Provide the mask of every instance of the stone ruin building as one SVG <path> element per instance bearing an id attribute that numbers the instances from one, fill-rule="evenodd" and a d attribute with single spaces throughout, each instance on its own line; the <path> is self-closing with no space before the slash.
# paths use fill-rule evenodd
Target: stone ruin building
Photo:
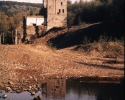
<path id="1" fill-rule="evenodd" d="M 67 0 L 43 0 L 43 7 L 40 12 L 42 13 L 38 16 L 25 16 L 23 22 L 23 32 L 19 32 L 18 29 L 15 33 L 15 44 L 18 44 L 24 41 L 29 41 L 36 37 L 40 36 L 41 35 L 47 31 L 53 28 L 62 28 L 67 27 Z"/>

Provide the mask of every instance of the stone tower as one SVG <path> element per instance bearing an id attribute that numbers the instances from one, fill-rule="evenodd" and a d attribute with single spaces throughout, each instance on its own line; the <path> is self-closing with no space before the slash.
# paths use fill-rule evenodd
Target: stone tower
<path id="1" fill-rule="evenodd" d="M 47 10 L 47 16 L 46 20 L 47 24 L 47 30 L 48 30 L 54 27 L 62 27 L 60 28 L 65 27 L 67 27 L 67 0 L 43 0 L 44 8 L 48 9 Z"/>

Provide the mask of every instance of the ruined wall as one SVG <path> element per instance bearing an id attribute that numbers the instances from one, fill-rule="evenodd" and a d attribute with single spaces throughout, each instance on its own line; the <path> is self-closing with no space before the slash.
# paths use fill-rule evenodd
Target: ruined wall
<path id="1" fill-rule="evenodd" d="M 44 8 L 47 8 L 47 0 L 43 0 L 43 4 Z"/>
<path id="2" fill-rule="evenodd" d="M 54 27 L 67 27 L 67 0 L 48 0 L 47 5 L 47 30 L 48 30 Z"/>
<path id="3" fill-rule="evenodd" d="M 27 36 L 28 34 L 35 35 L 36 31 L 35 26 L 27 26 L 26 29 Z"/>
<path id="4" fill-rule="evenodd" d="M 37 26 L 37 32 L 38 30 L 37 34 L 38 32 L 38 37 L 44 35 L 46 31 L 46 27 L 44 26 Z"/>
<path id="5" fill-rule="evenodd" d="M 36 38 L 41 36 L 44 35 L 45 31 L 46 33 L 46 27 L 43 25 L 39 25 L 41 26 L 26 26 L 26 39 L 30 41 L 31 40 L 33 39 L 30 37 L 36 37 Z"/>
<path id="6" fill-rule="evenodd" d="M 26 17 L 26 25 L 29 26 L 33 26 L 34 23 L 36 26 L 47 24 L 46 23 L 45 19 L 44 21 L 44 16 L 30 16 Z"/>
<path id="7" fill-rule="evenodd" d="M 14 31 L 13 36 L 13 40 L 12 40 L 14 44 L 18 44 L 22 43 L 23 33 L 24 32 L 20 29 L 18 28 Z"/>
<path id="8" fill-rule="evenodd" d="M 41 36 L 46 30 L 46 26 L 45 28 L 47 21 L 46 23 L 46 18 L 45 18 L 42 16 L 29 16 L 24 18 L 26 19 L 25 23 L 26 22 L 25 26 L 26 32 L 25 33 L 26 35 L 25 40 L 28 40 L 29 41 L 35 38 Z"/>

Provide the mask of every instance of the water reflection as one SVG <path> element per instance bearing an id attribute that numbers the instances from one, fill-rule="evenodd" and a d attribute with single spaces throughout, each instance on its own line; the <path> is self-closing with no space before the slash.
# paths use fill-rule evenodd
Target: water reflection
<path id="1" fill-rule="evenodd" d="M 68 79 L 66 85 L 67 83 L 66 96 L 66 100 L 124 100 L 124 84 L 120 84 L 106 83 L 88 83 L 80 82 L 80 79 Z"/>
<path id="2" fill-rule="evenodd" d="M 66 89 L 66 79 L 65 78 L 61 79 L 63 78 L 59 79 L 50 79 L 48 80 L 44 83 L 42 83 L 42 92 L 45 96 L 46 94 L 46 97 L 51 98 L 64 98 L 65 97 Z"/>
<path id="3" fill-rule="evenodd" d="M 43 80 L 42 81 L 38 83 L 32 82 L 26 85 L 29 85 L 25 87 L 31 87 L 35 86 L 39 88 L 36 89 L 32 88 L 31 90 L 24 91 L 20 93 L 15 93 L 13 88 L 12 91 L 8 92 L 5 92 L 4 89 L 5 89 L 4 87 L 0 87 L 0 90 L 4 90 L 1 92 L 0 93 L 0 100 L 4 100 L 2 97 L 5 94 L 9 95 L 8 96 L 5 100 L 33 100 L 34 98 L 40 96 L 38 95 L 42 95 L 42 96 L 41 100 L 124 100 L 124 85 L 122 84 L 104 83 L 89 83 L 81 82 L 80 79 L 76 79 L 72 78 L 68 79 L 62 78 L 58 79 L 54 78 Z M 32 92 L 35 91 L 35 95 L 31 95 L 31 91 Z M 19 87 L 21 87 L 20 85 Z M 25 88 L 24 86 L 23 88 Z"/>

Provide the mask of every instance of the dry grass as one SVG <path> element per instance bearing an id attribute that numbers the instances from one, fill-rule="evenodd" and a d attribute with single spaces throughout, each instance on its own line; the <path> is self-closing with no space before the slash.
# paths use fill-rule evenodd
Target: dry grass
<path id="1" fill-rule="evenodd" d="M 123 58 L 124 52 L 124 46 L 119 44 L 118 42 L 96 42 L 94 43 L 90 43 L 78 46 L 74 48 L 75 51 L 79 51 L 85 53 L 83 54 L 88 54 L 93 56 L 106 57 L 120 58 L 118 57 Z"/>

